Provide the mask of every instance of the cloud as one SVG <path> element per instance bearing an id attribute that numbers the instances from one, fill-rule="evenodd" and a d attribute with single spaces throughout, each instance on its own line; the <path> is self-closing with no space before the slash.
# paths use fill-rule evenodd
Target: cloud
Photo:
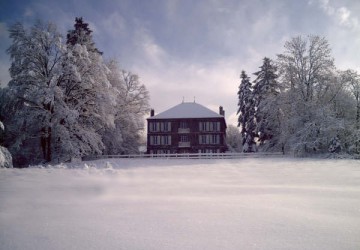
<path id="1" fill-rule="evenodd" d="M 197 102 L 217 112 L 219 106 L 221 105 L 225 108 L 227 117 L 231 115 L 236 110 L 237 97 L 236 95 L 239 83 L 238 78 L 238 71 L 237 66 L 239 63 L 231 60 L 233 59 L 221 60 L 213 64 L 195 63 L 190 63 L 186 61 L 173 61 L 166 53 L 159 57 L 155 56 L 158 64 L 144 64 L 141 66 L 137 65 L 133 70 L 139 74 L 141 78 L 141 82 L 145 84 L 151 93 L 151 105 L 158 113 L 166 109 L 181 102 L 184 97 L 186 102 L 191 102 L 195 98 Z M 156 48 L 157 44 L 151 44 Z"/>
<path id="2" fill-rule="evenodd" d="M 7 85 L 11 78 L 10 79 L 9 68 L 9 64 L 8 62 L 0 61 L 0 87 L 5 87 Z"/>
<path id="3" fill-rule="evenodd" d="M 111 13 L 108 17 L 104 19 L 102 23 L 102 27 L 106 30 L 107 34 L 113 37 L 121 36 L 126 30 L 126 22 L 125 20 L 120 13 L 116 12 Z"/>
<path id="4" fill-rule="evenodd" d="M 136 52 L 139 59 L 142 58 L 139 64 L 145 64 L 146 66 L 150 66 L 164 67 L 167 59 L 168 55 L 165 51 L 155 40 L 149 31 L 144 27 L 138 27 L 136 30 L 133 38 L 136 45 Z"/>
<path id="5" fill-rule="evenodd" d="M 0 87 L 4 87 L 10 80 L 10 75 L 8 70 L 10 66 L 9 57 L 6 52 L 6 50 L 10 45 L 10 40 L 6 25 L 5 23 L 1 22 L 0 23 L 0 42 L 1 40 L 0 47 Z"/>
<path id="6" fill-rule="evenodd" d="M 276 58 L 276 54 L 282 53 L 284 42 L 297 35 L 317 34 L 327 36 L 332 47 L 337 62 L 342 68 L 360 65 L 359 59 L 353 56 L 360 46 L 358 17 L 355 13 L 360 13 L 360 6 L 354 7 L 354 2 L 348 1 L 339 2 L 324 0 L 310 0 L 309 2 L 280 0 L 244 1 L 231 0 L 225 1 L 210 0 L 206 1 L 183 1 L 179 0 L 141 1 L 124 0 L 121 4 L 108 1 L 91 4 L 85 1 L 52 1 L 38 0 L 24 4 L 20 12 L 29 16 L 23 20 L 32 20 L 36 18 L 53 19 L 65 36 L 67 30 L 72 29 L 75 16 L 83 16 L 85 21 L 90 24 L 97 47 L 104 52 L 104 56 L 117 59 L 122 67 L 139 75 L 141 82 L 145 84 L 150 91 L 151 97 L 151 105 L 159 112 L 181 102 L 184 95 L 186 101 L 192 101 L 196 95 L 196 101 L 217 111 L 219 105 L 224 106 L 229 122 L 236 121 L 237 95 L 240 71 L 245 70 L 250 77 L 261 66 L 263 57 Z M 0 67 L 5 73 L 0 72 L 2 82 L 8 69 L 8 57 L 4 52 L 1 56 Z M 0 35 L 8 36 L 5 26 L 0 24 Z M 0 46 L 4 46 L 3 37 Z"/>
<path id="7" fill-rule="evenodd" d="M 34 12 L 32 8 L 28 7 L 25 9 L 24 16 L 27 17 L 33 17 L 34 16 Z"/>
<path id="8" fill-rule="evenodd" d="M 360 32 L 359 17 L 354 13 L 359 13 L 360 9 L 360 6 L 357 1 L 344 1 L 338 2 L 326 0 L 315 0 L 308 3 L 312 5 L 318 6 L 327 17 L 328 19 L 327 28 L 324 34 L 329 41 L 332 48 L 332 53 L 335 59 L 336 66 L 341 70 L 352 69 L 360 71 L 360 59 L 353 54 L 357 52 L 360 45 Z"/>
<path id="9" fill-rule="evenodd" d="M 337 23 L 344 27 L 355 30 L 359 30 L 359 21 L 358 17 L 354 16 L 351 11 L 347 7 L 343 6 L 336 6 L 331 4 L 329 0 L 318 0 L 318 4 L 323 11 L 328 15 L 336 20 Z M 314 3 L 311 0 L 310 4 Z"/>
<path id="10" fill-rule="evenodd" d="M 0 39 L 3 40 L 1 39 L 6 39 L 8 37 L 8 33 L 6 25 L 4 22 L 0 22 Z"/>
<path id="11" fill-rule="evenodd" d="M 245 25 L 251 5 L 247 4 L 245 10 L 243 5 L 231 4 L 224 6 L 215 1 L 205 6 L 200 5 L 201 9 L 196 17 L 189 14 L 187 22 L 194 23 L 190 30 L 199 32 L 196 37 L 188 37 L 189 33 L 179 28 L 183 25 L 179 19 L 179 14 L 173 11 L 178 2 L 174 1 L 167 5 L 167 18 L 174 25 L 173 29 L 178 31 L 177 35 L 182 42 L 176 43 L 178 47 L 168 47 L 163 37 L 158 35 L 158 27 L 153 28 L 149 23 L 137 23 L 133 39 L 136 45 L 133 56 L 136 58 L 131 66 L 131 71 L 140 75 L 141 82 L 145 84 L 151 93 L 151 105 L 158 113 L 170 107 L 181 102 L 184 96 L 185 101 L 193 101 L 195 96 L 197 102 L 206 106 L 217 112 L 219 106 L 222 105 L 226 111 L 227 123 L 236 125 L 237 97 L 238 86 L 240 82 L 239 77 L 241 70 L 246 70 L 250 75 L 261 66 L 263 57 L 268 56 L 274 58 L 276 54 L 281 52 L 284 36 L 281 32 L 287 28 L 287 19 L 282 17 L 278 18 L 276 13 L 278 6 L 274 5 L 263 15 L 254 14 L 249 22 L 255 22 L 250 25 Z M 180 54 L 176 53 L 183 48 L 183 43 L 192 45 L 190 51 L 196 50 L 196 53 L 203 52 L 195 55 L 186 51 Z M 263 10 L 255 8 L 257 13 Z M 168 29 L 165 25 L 164 30 Z M 176 25 L 180 22 L 180 26 Z"/>

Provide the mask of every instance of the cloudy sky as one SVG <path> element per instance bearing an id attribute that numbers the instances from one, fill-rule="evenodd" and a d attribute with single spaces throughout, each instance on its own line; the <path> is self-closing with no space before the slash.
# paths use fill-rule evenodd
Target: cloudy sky
<path id="1" fill-rule="evenodd" d="M 10 80 L 8 70 L 10 63 L 6 50 L 12 41 L 8 38 L 7 27 L 17 21 L 32 25 L 36 19 L 54 22 L 63 34 L 73 27 L 75 17 L 82 17 L 90 24 L 97 47 L 104 52 L 104 58 L 116 58 L 122 67 L 137 74 L 150 91 L 151 99 L 150 103 L 157 113 L 165 110 L 181 102 L 183 98 L 187 101 L 193 101 L 195 96 L 197 102 L 217 112 L 219 104 L 225 108 L 228 124 L 236 124 L 237 94 L 240 73 L 242 69 L 252 75 L 262 63 L 262 58 L 266 56 L 275 59 L 277 54 L 282 53 L 284 43 L 292 37 L 300 35 L 305 36 L 311 34 L 325 36 L 330 43 L 336 66 L 341 69 L 351 68 L 360 71 L 360 0 L 196 0 L 130 0 L 106 1 L 64 0 L 60 1 L 48 0 L 1 0 L 0 5 L 0 80 L 3 86 Z"/>

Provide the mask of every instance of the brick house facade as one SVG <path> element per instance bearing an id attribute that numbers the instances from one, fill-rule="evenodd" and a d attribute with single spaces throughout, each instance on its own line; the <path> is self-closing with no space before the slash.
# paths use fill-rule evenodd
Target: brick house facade
<path id="1" fill-rule="evenodd" d="M 195 102 L 189 103 L 184 102 L 156 115 L 154 114 L 154 110 L 151 111 L 151 115 L 147 120 L 147 154 L 189 153 L 220 153 L 227 151 L 226 142 L 226 124 L 224 116 L 225 113 L 222 107 L 219 108 L 219 114 Z"/>

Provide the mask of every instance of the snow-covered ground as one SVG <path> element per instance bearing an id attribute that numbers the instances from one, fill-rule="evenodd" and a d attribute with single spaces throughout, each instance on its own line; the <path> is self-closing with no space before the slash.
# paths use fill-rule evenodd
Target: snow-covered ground
<path id="1" fill-rule="evenodd" d="M 50 168 L 0 169 L 0 249 L 122 249 L 126 250 L 141 249 L 147 250 L 224 249 L 327 249 L 360 249 L 360 162 L 354 160 L 272 159 L 208 160 L 142 159 L 102 160 L 77 164 L 77 168 L 69 169 L 62 165 Z"/>

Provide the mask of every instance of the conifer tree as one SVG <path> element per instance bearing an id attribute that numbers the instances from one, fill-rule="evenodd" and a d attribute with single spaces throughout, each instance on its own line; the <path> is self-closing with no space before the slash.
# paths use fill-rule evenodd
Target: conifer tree
<path id="1" fill-rule="evenodd" d="M 240 76 L 241 82 L 239 87 L 238 96 L 238 109 L 237 114 L 239 115 L 238 120 L 238 125 L 241 129 L 241 133 L 243 140 L 242 144 L 244 152 L 256 152 L 255 133 L 256 126 L 255 121 L 255 108 L 251 86 L 250 78 L 247 75 L 245 71 L 242 71 Z"/>
<path id="2" fill-rule="evenodd" d="M 100 55 L 104 54 L 98 50 L 95 46 L 95 44 L 93 41 L 92 35 L 92 31 L 89 27 L 88 28 L 89 24 L 84 22 L 82 17 L 78 17 L 76 18 L 75 19 L 74 30 L 69 30 L 67 36 L 67 40 L 66 44 L 74 46 L 74 45 L 78 44 L 87 46 L 88 51 L 95 52 L 99 53 Z"/>
<path id="3" fill-rule="evenodd" d="M 260 145 L 262 146 L 268 141 L 270 145 L 266 146 L 272 147 L 276 143 L 271 141 L 278 132 L 280 126 L 278 116 L 278 108 L 277 97 L 280 93 L 279 89 L 279 85 L 277 81 L 276 67 L 274 66 L 272 62 L 269 58 L 265 57 L 263 60 L 263 64 L 260 68 L 260 71 L 253 73 L 257 77 L 254 81 L 254 88 L 253 93 L 255 105 L 256 132 Z"/>

